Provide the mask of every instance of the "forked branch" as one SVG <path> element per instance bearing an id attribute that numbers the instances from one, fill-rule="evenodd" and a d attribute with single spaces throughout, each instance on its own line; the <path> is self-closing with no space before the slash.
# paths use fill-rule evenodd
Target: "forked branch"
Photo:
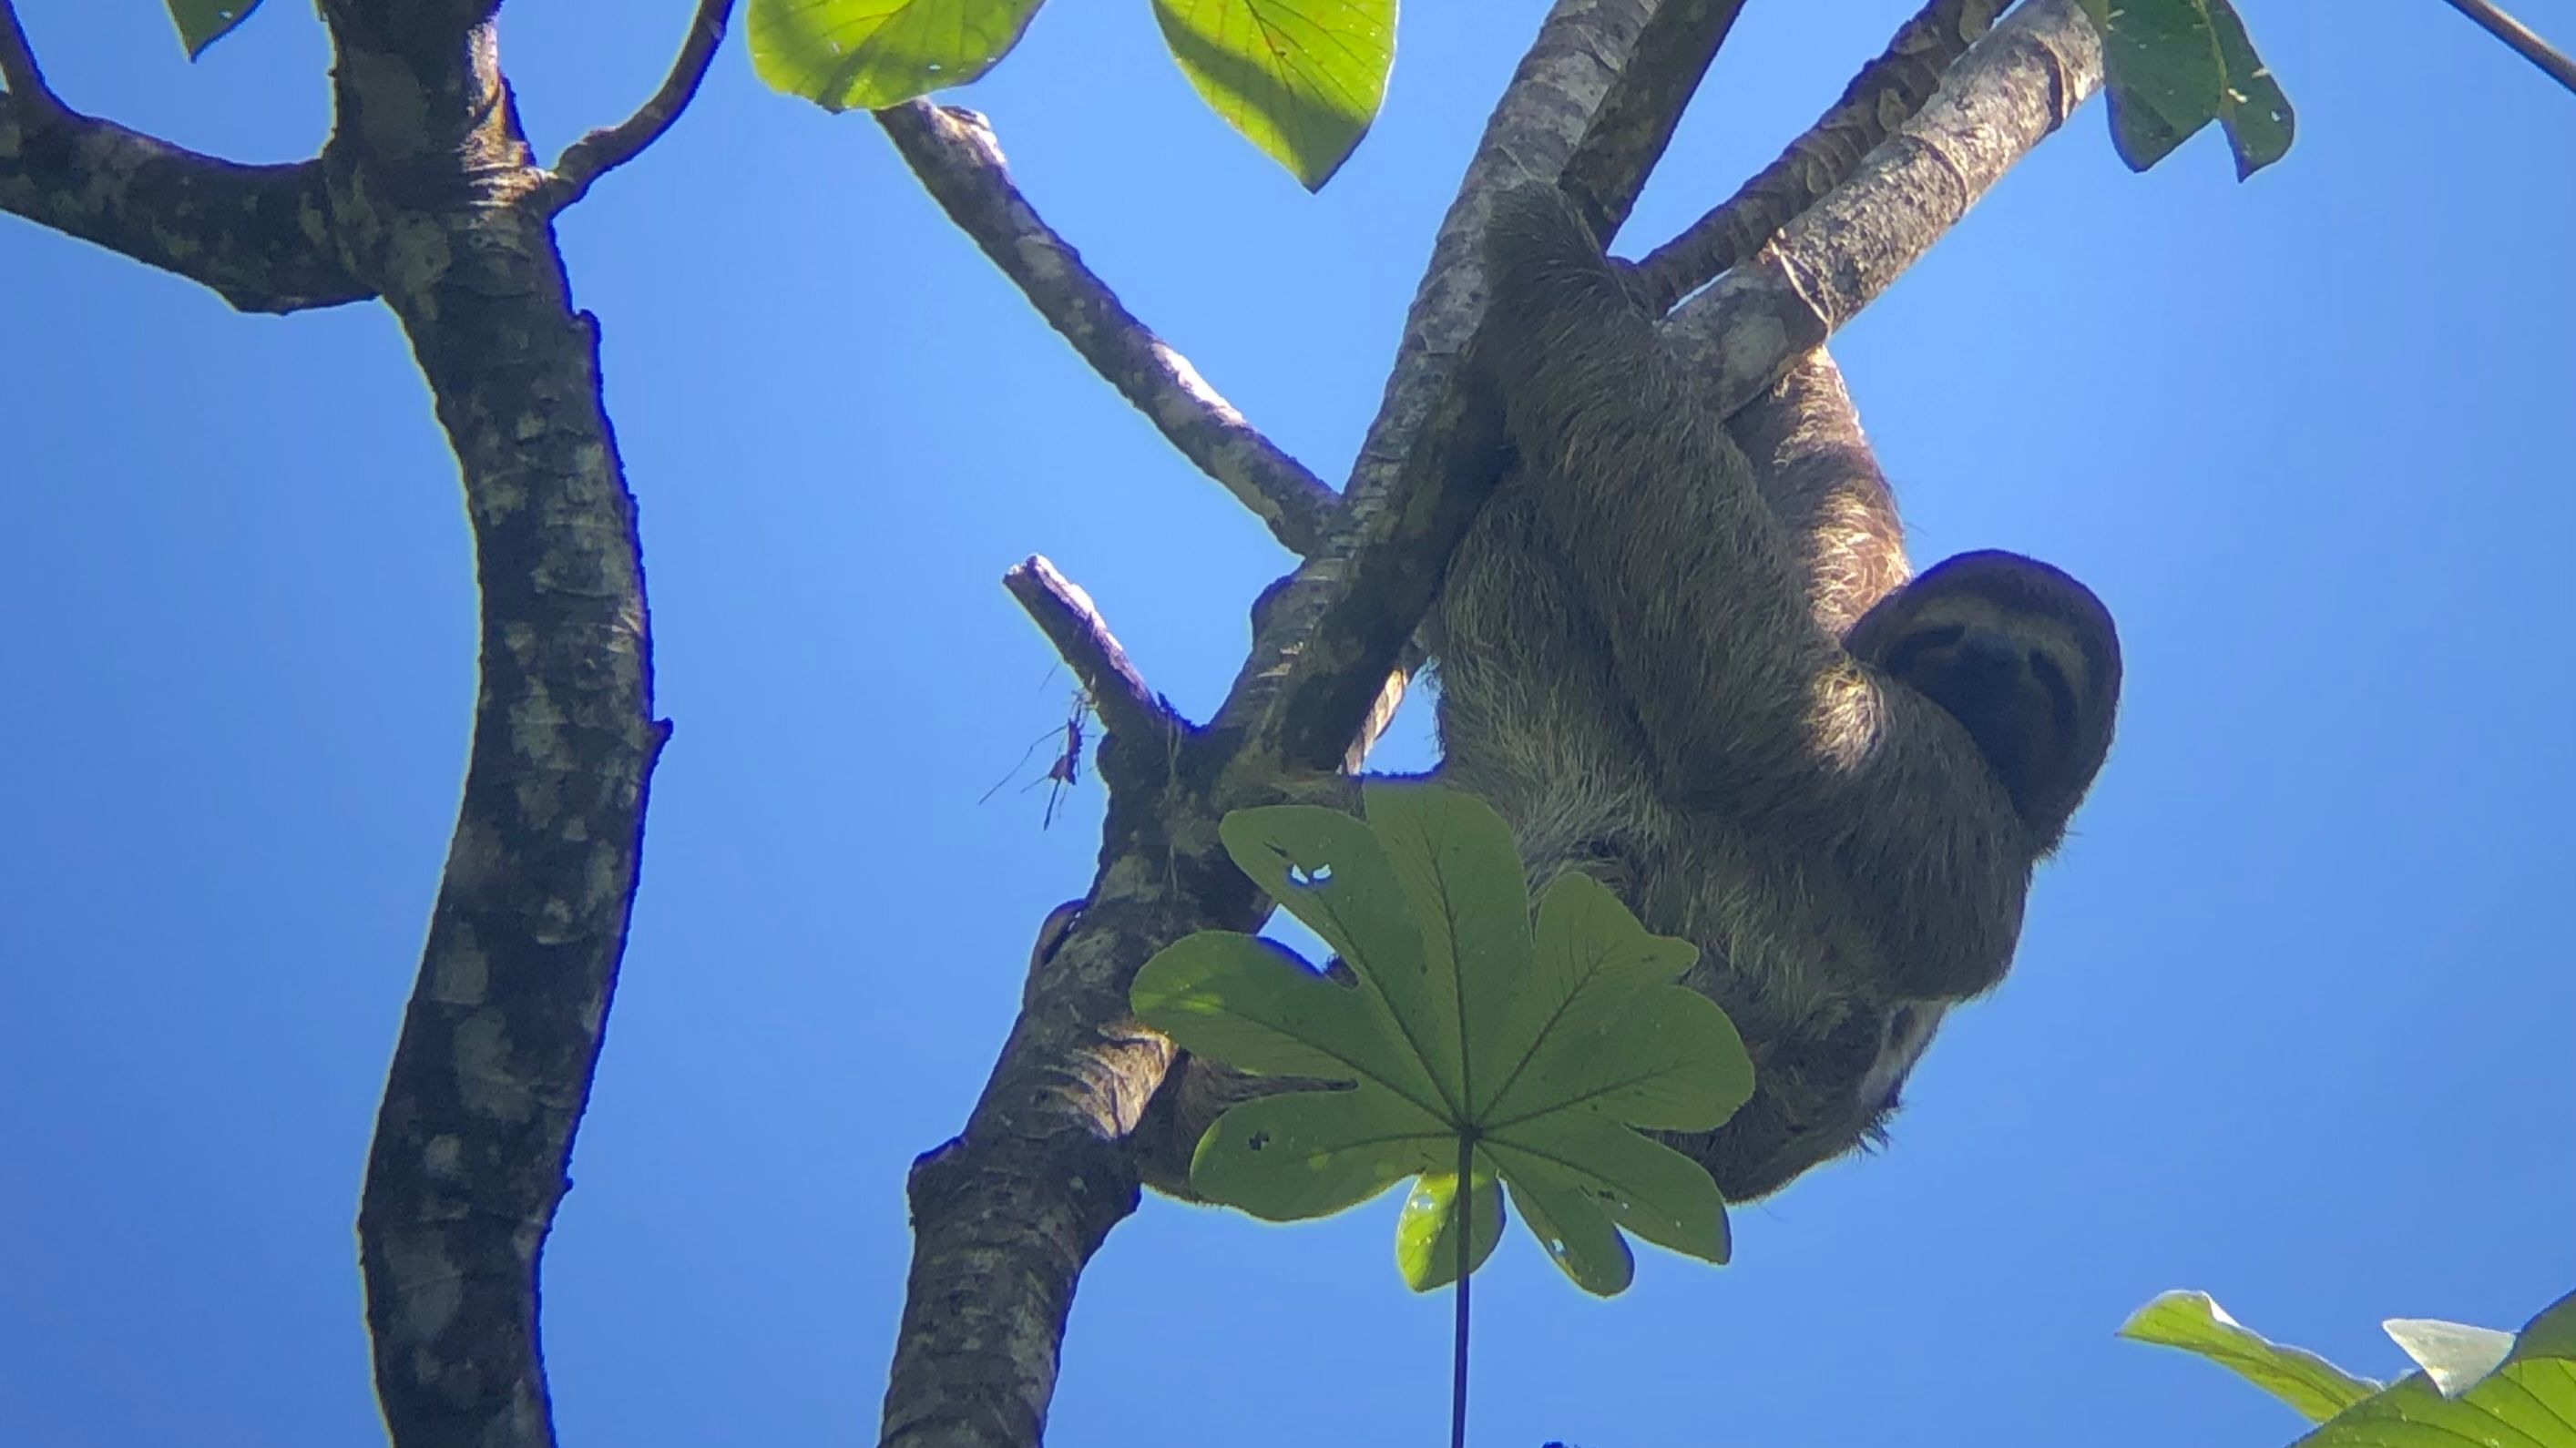
<path id="1" fill-rule="evenodd" d="M 2074 0 L 2029 0 L 1975 45 L 1947 74 L 1937 95 L 1888 142 L 1871 153 L 1855 175 L 1782 230 L 1774 243 L 1672 314 L 1663 333 L 1705 382 L 1710 407 L 1727 416 L 1770 385 L 1789 361 L 1820 344 L 1890 285 L 2021 157 L 2057 128 L 2102 84 L 2100 37 Z"/>
<path id="2" fill-rule="evenodd" d="M 1940 86 L 1947 68 L 1993 25 L 2006 0 L 1932 0 L 1900 28 L 1882 53 L 1857 73 L 1834 105 L 1767 167 L 1678 236 L 1656 248 L 1638 263 L 1633 279 L 1650 309 L 1659 314 L 1755 252 L 1767 239 L 1852 175 L 1862 158 L 1918 112 Z"/>

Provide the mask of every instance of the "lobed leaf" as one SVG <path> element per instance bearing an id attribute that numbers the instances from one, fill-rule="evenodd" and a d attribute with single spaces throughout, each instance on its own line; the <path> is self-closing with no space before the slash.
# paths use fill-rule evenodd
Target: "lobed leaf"
<path id="1" fill-rule="evenodd" d="M 1130 1006 L 1140 1020 L 1169 1036 L 1183 1048 L 1255 1074 L 1293 1075 L 1343 1083 L 1370 1081 L 1434 1113 L 1439 1098 L 1418 1059 L 1407 1052 L 1378 1003 L 1362 992 L 1319 975 L 1285 948 L 1255 937 L 1209 930 L 1188 936 L 1150 958 L 1130 987 Z"/>
<path id="2" fill-rule="evenodd" d="M 1354 984 L 1335 984 L 1274 944 L 1238 934 L 1200 933 L 1161 952 L 1140 971 L 1129 996 L 1138 1016 L 1193 1052 L 1247 1071 L 1348 1083 L 1350 1089 L 1279 1094 L 1234 1107 L 1213 1124 L 1192 1155 L 1192 1185 L 1209 1197 L 1276 1221 L 1322 1215 L 1372 1197 L 1403 1177 L 1422 1177 L 1398 1218 L 1398 1268 L 1417 1291 L 1454 1280 L 1459 1143 L 1473 1141 L 1477 1166 L 1467 1200 L 1471 1269 L 1493 1249 L 1506 1191 L 1563 1271 L 1589 1292 L 1616 1293 L 1634 1276 L 1626 1233 L 1717 1263 L 1730 1251 L 1723 1202 L 1706 1170 L 1638 1129 L 1712 1130 L 1750 1096 L 1751 1066 L 1723 1011 L 1677 981 L 1697 956 L 1691 943 L 1651 935 L 1599 882 L 1573 875 L 1550 886 L 1533 927 L 1523 867 L 1506 824 L 1480 800 L 1433 784 L 1380 782 L 1365 787 L 1366 823 L 1325 809 L 1289 805 L 1231 812 L 1220 827 L 1229 855 L 1267 893 L 1339 952 Z"/>
<path id="3" fill-rule="evenodd" d="M 1365 1084 L 1347 1091 L 1289 1093 L 1257 1099 L 1229 1109 L 1214 1122 L 1196 1147 L 1190 1169 L 1191 1185 L 1205 1195 L 1269 1220 L 1294 1220 L 1328 1215 L 1374 1197 L 1402 1178 L 1433 1172 L 1456 1161 L 1455 1134 L 1443 1122 L 1385 1090 Z"/>

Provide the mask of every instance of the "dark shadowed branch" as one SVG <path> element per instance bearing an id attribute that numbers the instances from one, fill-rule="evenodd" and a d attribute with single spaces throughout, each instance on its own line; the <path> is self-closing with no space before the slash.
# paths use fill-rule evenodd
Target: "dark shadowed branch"
<path id="1" fill-rule="evenodd" d="M 322 0 L 333 48 L 334 133 L 321 158 L 296 165 L 240 167 L 36 101 L 42 83 L 14 23 L 0 28 L 9 92 L 0 108 L 0 207 L 203 284 L 245 310 L 281 311 L 381 296 L 401 324 L 459 465 L 480 587 L 479 691 L 460 810 L 371 1145 L 357 1228 L 379 1402 L 396 1448 L 545 1448 L 554 1441 L 538 1335 L 538 1262 L 563 1192 L 575 1128 L 588 1099 L 637 881 L 647 782 L 668 728 L 653 717 L 649 631 L 633 505 L 603 405 L 595 323 L 570 307 L 551 216 L 498 66 L 488 0 Z M 574 167 L 595 174 L 617 151 L 602 145 Z"/>
<path id="2" fill-rule="evenodd" d="M 323 0 L 334 52 L 329 233 L 397 317 L 458 463 L 480 587 L 479 689 L 459 814 L 371 1142 L 357 1228 L 379 1402 L 396 1448 L 545 1448 L 554 1441 L 538 1324 L 541 1255 L 565 1190 L 574 1135 L 589 1098 L 638 881 L 648 781 L 669 728 L 654 715 L 650 631 L 633 500 L 601 397 L 597 325 L 570 306 L 552 215 L 499 68 L 489 1 Z"/>
<path id="3" fill-rule="evenodd" d="M 1488 123 L 1434 243 L 1432 261 L 1412 304 L 1379 412 L 1359 450 L 1336 535 L 1277 597 L 1215 725 L 1246 730 L 1255 748 L 1294 768 L 1332 769 L 1354 752 L 1352 729 L 1383 697 L 1405 647 L 1436 596 L 1450 555 L 1500 474 L 1504 457 L 1498 410 L 1476 382 L 1472 358 L 1486 300 L 1481 253 L 1487 205 L 1496 190 L 1534 178 L 1555 179 L 1607 226 L 1624 217 L 1742 4 L 1730 0 L 1559 0 Z"/>
<path id="4" fill-rule="evenodd" d="M 558 209 L 576 202 L 601 175 L 638 157 L 666 132 L 695 96 L 724 37 L 736 0 L 700 0 L 678 57 L 660 88 L 632 116 L 615 126 L 592 131 L 569 146 L 543 182 L 540 204 Z"/>
<path id="5" fill-rule="evenodd" d="M 0 2 L 0 203 L 1 210 L 202 284 L 242 311 L 280 313 L 365 299 L 372 294 L 320 239 L 325 199 L 321 170 L 316 164 L 241 166 L 175 146 L 136 131 L 71 111 L 49 89 L 11 3 Z"/>
<path id="6" fill-rule="evenodd" d="M 978 113 L 917 100 L 876 113 L 878 121 L 936 201 L 1090 365 L 1147 417 L 1176 449 L 1264 521 L 1282 544 L 1303 555 L 1319 545 L 1340 500 L 1330 487 L 1262 434 L 1204 380 L 1190 362 L 1127 310 L 1110 287 L 1084 264 L 1078 252 L 1041 219 L 1014 185 L 989 124 Z"/>
<path id="7" fill-rule="evenodd" d="M 1885 51 L 1857 73 L 1835 104 L 1773 162 L 1689 228 L 1638 261 L 1633 278 L 1645 303 L 1658 314 L 1736 264 L 1851 174 L 1863 157 L 1918 111 L 1938 87 L 1948 66 L 1991 27 L 2006 0 L 1933 0 L 1899 29 Z"/>
<path id="8" fill-rule="evenodd" d="M 0 92 L 5 92 L 5 107 L 17 111 L 22 124 L 37 128 L 59 116 L 64 107 L 45 81 L 11 0 L 0 0 Z"/>

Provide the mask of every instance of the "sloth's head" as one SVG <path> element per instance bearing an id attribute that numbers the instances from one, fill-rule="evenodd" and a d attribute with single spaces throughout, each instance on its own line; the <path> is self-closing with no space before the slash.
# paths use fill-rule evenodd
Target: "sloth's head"
<path id="1" fill-rule="evenodd" d="M 2011 552 L 1987 550 L 1950 557 L 1884 598 L 1850 628 L 1844 643 L 1849 653 L 1939 704 L 1963 725 L 2045 852 L 2054 846 L 2104 761 L 2111 741 L 2122 678 L 2117 632 L 2108 610 L 2087 587 L 2057 568 Z"/>

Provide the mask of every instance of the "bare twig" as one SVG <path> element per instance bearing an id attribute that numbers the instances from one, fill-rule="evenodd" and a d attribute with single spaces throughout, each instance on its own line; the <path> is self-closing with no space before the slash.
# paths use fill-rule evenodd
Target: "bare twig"
<path id="1" fill-rule="evenodd" d="M 2576 91 L 2576 61 L 2554 48 L 2528 27 L 2486 0 L 2445 0 L 2453 7 L 2569 90 Z"/>
<path id="2" fill-rule="evenodd" d="M 2075 0 L 2028 0 L 1951 67 L 1937 95 L 1894 137 L 1871 153 L 1856 174 L 1791 223 L 1770 245 L 1672 314 L 1662 332 L 1708 387 L 1709 405 L 1727 416 L 1768 387 L 1790 361 L 1820 343 L 1895 280 L 2011 166 L 2062 123 L 2102 83 L 2100 40 Z"/>
<path id="3" fill-rule="evenodd" d="M 1147 687 L 1087 593 L 1062 575 L 1046 557 L 1034 555 L 1004 574 L 1004 585 L 1032 617 L 1085 688 L 1107 731 L 1137 738 L 1175 738 L 1185 727 L 1166 701 Z"/>
<path id="4" fill-rule="evenodd" d="M 1261 518 L 1284 545 L 1304 555 L 1317 547 L 1340 501 L 1332 488 L 1269 440 L 1200 377 L 1193 365 L 1126 310 L 1110 287 L 1083 263 L 1078 252 L 1040 218 L 1012 182 L 997 141 L 983 116 L 916 100 L 875 113 L 901 154 L 954 223 L 971 237 L 1078 353 L 1156 426 L 1176 449 Z"/>
<path id="5" fill-rule="evenodd" d="M 64 115 L 65 108 L 46 82 L 14 9 L 14 0 L 0 0 L 0 86 L 5 86 L 5 102 L 19 111 L 25 123 L 34 127 L 48 124 Z"/>
<path id="6" fill-rule="evenodd" d="M 1899 28 L 1884 52 L 1858 72 L 1834 105 L 1767 167 L 1678 236 L 1655 249 L 1638 263 L 1632 278 L 1646 304 L 1658 314 L 1754 252 L 1776 232 L 1853 173 L 1864 156 L 1920 110 L 1936 90 L 1947 67 L 1992 27 L 2004 0 L 1932 0 Z"/>
<path id="7" fill-rule="evenodd" d="M 593 130 L 571 144 L 541 183 L 540 206 L 557 211 L 578 201 L 599 177 L 642 154 L 669 129 L 697 92 L 724 37 L 735 0 L 700 0 L 681 50 L 661 87 L 631 117 L 613 127 Z"/>

